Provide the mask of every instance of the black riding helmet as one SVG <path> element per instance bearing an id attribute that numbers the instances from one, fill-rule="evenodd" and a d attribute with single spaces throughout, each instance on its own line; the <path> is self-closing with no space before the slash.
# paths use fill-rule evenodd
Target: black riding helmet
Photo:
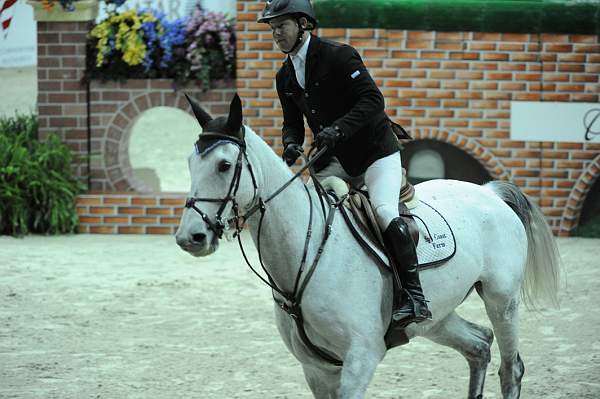
<path id="1" fill-rule="evenodd" d="M 312 30 L 316 28 L 317 24 L 316 16 L 313 8 L 309 0 L 270 0 L 267 1 L 261 17 L 256 21 L 259 23 L 269 23 L 270 20 L 286 15 L 288 15 L 296 20 L 300 29 L 296 43 L 288 53 L 293 52 L 300 43 L 305 30 Z M 300 25 L 299 20 L 301 17 L 305 17 L 308 21 L 306 29 Z"/>

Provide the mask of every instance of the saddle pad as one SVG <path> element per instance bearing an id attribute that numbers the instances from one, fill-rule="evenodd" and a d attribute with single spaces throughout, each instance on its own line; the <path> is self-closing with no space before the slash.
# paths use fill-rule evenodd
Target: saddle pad
<path id="1" fill-rule="evenodd" d="M 456 244 L 454 235 L 449 225 L 442 215 L 430 205 L 418 199 L 417 206 L 410 211 L 415 220 L 419 231 L 419 241 L 417 247 L 417 254 L 419 263 L 418 268 L 421 270 L 433 268 L 442 264 L 451 258 L 456 253 Z M 351 212 L 341 207 L 342 213 L 356 239 L 384 266 L 389 268 L 389 261 L 383 250 L 362 224 L 357 222 Z"/>
<path id="2" fill-rule="evenodd" d="M 449 225 L 442 215 L 430 205 L 420 200 L 419 201 L 417 207 L 413 208 L 411 212 L 419 229 L 419 241 L 417 247 L 417 254 L 419 262 L 419 269 L 425 269 L 433 267 L 450 259 L 456 253 L 456 244 L 454 235 Z"/>

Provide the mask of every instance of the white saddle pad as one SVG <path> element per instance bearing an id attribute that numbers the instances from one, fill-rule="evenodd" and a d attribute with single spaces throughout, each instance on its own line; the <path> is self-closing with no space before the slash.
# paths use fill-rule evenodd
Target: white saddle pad
<path id="1" fill-rule="evenodd" d="M 419 200 L 417 205 L 409 211 L 413 214 L 419 231 L 419 241 L 417 245 L 417 253 L 419 264 L 419 269 L 426 269 L 435 267 L 440 265 L 451 258 L 456 253 L 456 244 L 454 235 L 449 225 L 442 215 L 427 203 Z M 383 264 L 389 267 L 389 260 L 382 250 L 376 245 L 363 230 L 362 225 L 356 222 L 348 210 L 350 220 L 355 230 L 369 246 L 373 255 Z"/>
<path id="2" fill-rule="evenodd" d="M 433 267 L 450 259 L 456 253 L 456 244 L 454 235 L 449 225 L 442 215 L 430 205 L 424 202 L 419 200 L 418 205 L 411 210 L 419 230 L 419 241 L 417 247 L 417 253 L 420 269 Z"/>

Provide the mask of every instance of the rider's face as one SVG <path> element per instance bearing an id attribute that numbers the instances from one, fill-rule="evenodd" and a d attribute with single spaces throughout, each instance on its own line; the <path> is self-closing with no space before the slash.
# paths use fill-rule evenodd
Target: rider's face
<path id="1" fill-rule="evenodd" d="M 294 45 L 297 39 L 299 28 L 295 20 L 285 16 L 273 19 L 268 23 L 271 27 L 274 41 L 281 51 L 284 52 L 289 51 Z"/>

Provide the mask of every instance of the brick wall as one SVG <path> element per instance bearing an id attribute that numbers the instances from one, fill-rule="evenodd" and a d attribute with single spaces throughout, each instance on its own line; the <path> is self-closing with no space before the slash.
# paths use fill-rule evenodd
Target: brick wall
<path id="1" fill-rule="evenodd" d="M 91 22 L 63 22 L 37 22 L 38 78 L 38 95 L 37 100 L 39 124 L 39 135 L 42 140 L 50 133 L 57 133 L 61 138 L 71 149 L 77 160 L 74 165 L 75 170 L 78 176 L 87 176 L 88 172 L 86 158 L 88 150 L 87 139 L 87 93 L 86 86 L 81 83 L 85 69 L 85 38 L 91 26 Z"/>
<path id="2" fill-rule="evenodd" d="M 90 194 L 82 195 L 78 198 L 77 205 L 80 221 L 79 233 L 118 234 L 174 234 L 177 228 L 185 200 L 182 195 L 172 194 L 146 194 L 124 193 L 103 193 L 99 194 Z"/>
<path id="3" fill-rule="evenodd" d="M 407 128 L 415 139 L 431 139 L 447 142 L 469 153 L 494 177 L 512 180 L 540 204 L 555 232 L 565 235 L 576 226 L 585 196 L 599 175 L 600 143 L 585 143 L 523 142 L 510 140 L 510 101 L 598 102 L 600 93 L 600 42 L 598 36 L 586 35 L 521 34 L 461 32 L 432 32 L 374 29 L 319 29 L 317 35 L 353 45 L 360 53 L 386 99 L 386 113 Z M 246 122 L 267 139 L 277 150 L 281 152 L 281 114 L 274 85 L 274 76 L 283 60 L 282 54 L 274 48 L 268 27 L 255 22 L 265 3 L 258 0 L 239 0 L 237 4 L 238 18 L 238 90 L 245 103 Z"/>
<path id="4" fill-rule="evenodd" d="M 529 101 L 598 102 L 600 93 L 600 43 L 598 37 L 583 35 L 512 34 L 463 32 L 426 32 L 374 29 L 320 29 L 318 35 L 354 45 L 358 49 L 385 96 L 388 114 L 407 128 L 416 139 L 430 139 L 444 141 L 469 153 L 495 178 L 512 180 L 538 201 L 556 232 L 566 236 L 576 225 L 587 193 L 600 174 L 600 143 L 523 142 L 510 140 L 510 101 Z M 110 196 L 124 196 L 130 205 L 110 208 L 117 213 L 105 215 L 92 214 L 91 205 L 80 203 L 81 231 L 98 232 L 154 232 L 163 222 L 172 231 L 172 222 L 144 213 L 133 215 L 119 213 L 133 204 L 134 194 L 113 194 L 131 190 L 131 169 L 127 155 L 128 134 L 136 114 L 155 106 L 172 106 L 187 110 L 180 93 L 174 92 L 169 81 L 132 80 L 125 84 L 92 82 L 90 89 L 90 138 L 88 142 L 87 87 L 80 84 L 85 64 L 85 36 L 91 25 L 87 22 L 38 22 L 38 105 L 41 137 L 56 131 L 78 157 L 74 166 L 78 174 L 96 193 L 94 199 L 83 196 L 82 201 L 96 201 L 95 206 L 104 206 L 104 196 L 111 201 L 121 201 Z M 244 102 L 245 121 L 280 153 L 281 149 L 281 113 L 274 85 L 274 77 L 284 57 L 274 48 L 268 28 L 255 22 L 265 3 L 260 0 L 238 0 L 237 89 Z M 204 102 L 216 115 L 224 114 L 234 87 L 220 87 L 215 91 L 202 94 Z M 88 171 L 88 145 L 93 155 Z M 162 195 L 155 195 L 156 203 L 160 203 Z M 111 225 L 105 229 L 99 228 L 105 223 Z M 176 217 L 174 208 L 168 216 Z"/>
<path id="5" fill-rule="evenodd" d="M 217 82 L 212 90 L 205 91 L 193 84 L 174 89 L 172 81 L 164 79 L 146 80 L 131 79 L 125 82 L 105 82 L 93 81 L 88 85 L 82 83 L 85 69 L 85 48 L 86 36 L 92 26 L 90 22 L 38 22 L 38 101 L 39 135 L 42 140 L 52 133 L 57 133 L 63 142 L 70 147 L 74 156 L 73 168 L 80 180 L 88 185 L 89 194 L 80 196 L 77 207 L 80 218 L 80 232 L 87 233 L 173 234 L 177 226 L 185 194 L 134 194 L 135 187 L 128 151 L 131 130 L 138 115 L 151 108 L 161 106 L 179 108 L 189 113 L 189 106 L 183 95 L 184 91 L 200 101 L 207 110 L 217 117 L 226 114 L 235 89 L 235 82 Z M 88 97 L 89 101 L 89 135 L 88 130 Z"/>

